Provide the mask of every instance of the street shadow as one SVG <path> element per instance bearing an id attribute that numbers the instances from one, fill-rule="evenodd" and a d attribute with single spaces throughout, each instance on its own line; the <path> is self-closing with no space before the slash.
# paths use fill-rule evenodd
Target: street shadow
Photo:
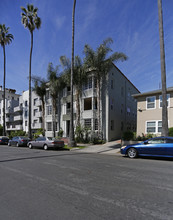
<path id="1" fill-rule="evenodd" d="M 0 159 L 0 163 L 9 162 L 18 161 L 27 160 L 34 159 L 49 158 L 60 157 L 67 156 L 80 155 L 78 154 L 83 155 L 90 154 L 88 153 L 71 153 L 67 154 L 67 153 L 65 154 L 50 155 L 36 156 L 24 157 L 16 158 L 1 160 Z"/>

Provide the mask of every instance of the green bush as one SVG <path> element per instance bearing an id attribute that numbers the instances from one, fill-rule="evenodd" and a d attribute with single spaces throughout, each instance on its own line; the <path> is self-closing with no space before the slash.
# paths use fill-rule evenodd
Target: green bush
<path id="1" fill-rule="evenodd" d="M 128 140 L 133 140 L 134 138 L 134 133 L 132 131 L 128 130 L 127 132 L 126 130 L 123 134 L 122 139 L 125 140 L 130 141 Z"/>
<path id="2" fill-rule="evenodd" d="M 9 136 L 10 139 L 16 136 L 26 136 L 26 132 L 21 130 L 17 131 L 12 131 Z"/>
<path id="3" fill-rule="evenodd" d="M 61 127 L 60 130 L 58 132 L 58 137 L 63 137 L 63 132 L 64 132 Z"/>
<path id="4" fill-rule="evenodd" d="M 169 136 L 173 137 L 173 127 L 172 127 L 170 128 L 169 129 Z"/>
<path id="5" fill-rule="evenodd" d="M 33 134 L 34 139 L 38 138 L 40 135 L 44 136 L 44 131 L 41 127 L 40 129 L 38 129 L 36 133 Z"/>
<path id="6" fill-rule="evenodd" d="M 0 136 L 4 135 L 3 134 L 3 127 L 0 123 Z"/>

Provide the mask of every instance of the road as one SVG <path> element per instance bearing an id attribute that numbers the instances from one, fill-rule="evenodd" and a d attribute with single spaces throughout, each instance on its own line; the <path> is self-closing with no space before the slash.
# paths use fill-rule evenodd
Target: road
<path id="1" fill-rule="evenodd" d="M 173 160 L 169 160 L 146 158 L 131 159 L 123 157 L 119 154 L 114 155 L 94 154 L 82 153 L 79 151 L 55 151 L 51 150 L 47 151 L 36 149 L 21 148 L 4 146 L 0 146 L 0 219 L 7 220 L 74 220 L 99 220 L 106 219 L 111 220 L 142 219 L 173 220 Z"/>

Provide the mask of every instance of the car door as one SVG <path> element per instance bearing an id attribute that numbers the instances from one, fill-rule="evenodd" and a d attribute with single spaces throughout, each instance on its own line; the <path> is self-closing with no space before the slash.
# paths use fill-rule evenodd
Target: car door
<path id="1" fill-rule="evenodd" d="M 16 143 L 17 137 L 13 137 L 11 141 L 11 145 L 15 145 Z"/>
<path id="2" fill-rule="evenodd" d="M 166 138 L 166 151 L 168 156 L 173 156 L 173 138 Z"/>
<path id="3" fill-rule="evenodd" d="M 147 141 L 143 142 L 143 143 L 140 147 L 140 151 L 139 149 L 140 154 L 153 155 L 166 155 L 166 147 L 165 138 L 154 138 L 152 139 L 151 139 Z"/>

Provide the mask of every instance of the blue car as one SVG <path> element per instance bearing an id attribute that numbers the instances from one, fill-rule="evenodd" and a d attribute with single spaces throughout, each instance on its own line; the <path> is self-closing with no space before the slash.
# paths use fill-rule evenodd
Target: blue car
<path id="1" fill-rule="evenodd" d="M 164 157 L 173 157 L 173 137 L 156 137 L 137 144 L 129 145 L 121 147 L 121 154 L 126 155 L 130 158 L 135 158 L 139 156 L 145 156 Z"/>

